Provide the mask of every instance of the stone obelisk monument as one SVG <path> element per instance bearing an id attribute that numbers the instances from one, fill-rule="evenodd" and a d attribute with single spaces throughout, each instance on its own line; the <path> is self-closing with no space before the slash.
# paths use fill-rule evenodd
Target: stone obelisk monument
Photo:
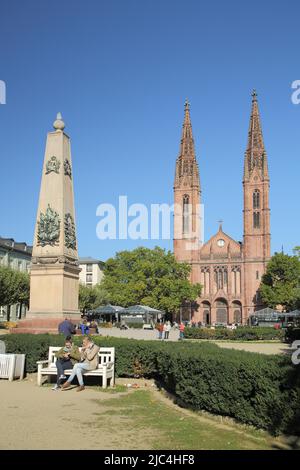
<path id="1" fill-rule="evenodd" d="M 59 112 L 53 125 L 54 131 L 48 132 L 42 175 L 38 209 L 35 229 L 30 279 L 30 308 L 25 321 L 31 320 L 32 327 L 42 325 L 33 320 L 43 320 L 44 326 L 48 324 L 54 327 L 55 320 L 61 321 L 64 316 L 75 320 L 81 317 L 78 307 L 79 272 L 74 203 L 72 166 L 69 136 L 64 131 L 65 125 Z"/>

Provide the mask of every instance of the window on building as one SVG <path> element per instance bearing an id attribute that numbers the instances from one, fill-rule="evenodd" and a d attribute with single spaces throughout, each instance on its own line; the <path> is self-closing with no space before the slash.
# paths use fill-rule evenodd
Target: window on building
<path id="1" fill-rule="evenodd" d="M 183 233 L 186 234 L 189 232 L 189 197 L 188 195 L 184 195 L 183 198 Z"/>
<path id="2" fill-rule="evenodd" d="M 92 264 L 87 264 L 86 267 L 86 271 L 87 273 L 91 273 L 93 269 L 92 268 Z"/>
<path id="3" fill-rule="evenodd" d="M 219 289 L 223 289 L 226 285 L 227 287 L 228 277 L 227 268 L 217 268 L 215 271 L 215 280 L 218 291 Z"/>
<path id="4" fill-rule="evenodd" d="M 260 213 L 258 212 L 254 212 L 253 215 L 253 227 L 256 228 L 260 228 Z"/>
<path id="5" fill-rule="evenodd" d="M 260 191 L 256 189 L 253 193 L 253 209 L 259 209 L 260 207 Z"/>
<path id="6" fill-rule="evenodd" d="M 259 271 L 256 271 L 256 279 L 259 280 Z"/>
<path id="7" fill-rule="evenodd" d="M 92 274 L 87 274 L 86 277 L 86 283 L 91 283 L 92 281 Z"/>

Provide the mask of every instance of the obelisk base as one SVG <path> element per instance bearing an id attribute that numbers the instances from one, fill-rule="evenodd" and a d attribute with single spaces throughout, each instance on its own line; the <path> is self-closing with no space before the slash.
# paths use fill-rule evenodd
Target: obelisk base
<path id="1" fill-rule="evenodd" d="M 34 333 L 50 332 L 53 333 L 58 332 L 58 325 L 64 318 L 68 318 L 75 324 L 79 322 L 81 315 L 78 306 L 79 274 L 80 270 L 78 265 L 66 263 L 58 263 L 45 264 L 41 263 L 31 265 L 30 289 L 30 309 L 26 315 L 26 319 L 18 322 L 18 327 L 12 332 L 17 333 Z"/>

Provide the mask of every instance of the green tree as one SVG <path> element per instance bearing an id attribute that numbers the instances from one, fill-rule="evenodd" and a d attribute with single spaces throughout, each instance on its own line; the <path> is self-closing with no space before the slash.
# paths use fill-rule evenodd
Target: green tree
<path id="1" fill-rule="evenodd" d="M 185 263 L 178 263 L 173 254 L 158 247 L 151 249 L 141 247 L 131 251 L 124 251 L 117 253 L 115 257 L 110 259 L 105 263 L 104 274 L 102 285 L 108 295 L 108 299 L 110 303 L 126 307 L 135 304 L 143 304 L 155 308 L 163 310 L 168 314 L 177 313 L 180 307 L 184 301 L 190 302 L 194 302 L 201 293 L 201 288 L 200 284 L 192 285 L 188 278 L 190 273 L 190 266 Z"/>
<path id="2" fill-rule="evenodd" d="M 18 303 L 28 306 L 29 304 L 30 282 L 28 273 L 18 271 L 5 266 L 0 266 L 0 306 L 8 306 L 7 320 L 9 321 L 10 309 L 11 305 Z"/>
<path id="3" fill-rule="evenodd" d="M 300 259 L 296 256 L 292 256 L 282 253 L 276 253 L 269 262 L 267 268 L 266 273 L 263 275 L 260 287 L 260 292 L 263 302 L 268 306 L 274 308 L 278 305 L 282 305 L 285 310 L 289 311 L 300 307 Z"/>
<path id="4" fill-rule="evenodd" d="M 108 297 L 106 292 L 101 283 L 94 286 L 86 286 L 82 284 L 79 285 L 79 309 L 84 313 L 97 307 L 104 304 L 108 303 Z"/>
<path id="5" fill-rule="evenodd" d="M 293 251 L 296 257 L 297 256 L 300 260 L 300 246 L 296 246 L 293 250 Z"/>

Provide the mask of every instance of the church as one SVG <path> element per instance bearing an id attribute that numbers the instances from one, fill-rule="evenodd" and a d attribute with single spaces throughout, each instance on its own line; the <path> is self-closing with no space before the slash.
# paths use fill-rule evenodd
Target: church
<path id="1" fill-rule="evenodd" d="M 182 319 L 197 322 L 208 325 L 218 323 L 233 323 L 246 324 L 250 314 L 262 307 L 258 289 L 270 257 L 270 234 L 269 179 L 267 155 L 265 149 L 258 105 L 257 94 L 253 90 L 251 112 L 247 146 L 244 158 L 243 187 L 243 241 L 237 241 L 224 232 L 220 223 L 218 232 L 207 241 L 203 243 L 201 239 L 200 213 L 201 197 L 200 172 L 196 157 L 190 114 L 189 103 L 185 102 L 185 111 L 179 155 L 176 161 L 174 188 L 174 254 L 178 261 L 188 263 L 191 267 L 190 281 L 202 284 L 201 298 L 197 299 L 197 307 L 183 308 Z"/>

